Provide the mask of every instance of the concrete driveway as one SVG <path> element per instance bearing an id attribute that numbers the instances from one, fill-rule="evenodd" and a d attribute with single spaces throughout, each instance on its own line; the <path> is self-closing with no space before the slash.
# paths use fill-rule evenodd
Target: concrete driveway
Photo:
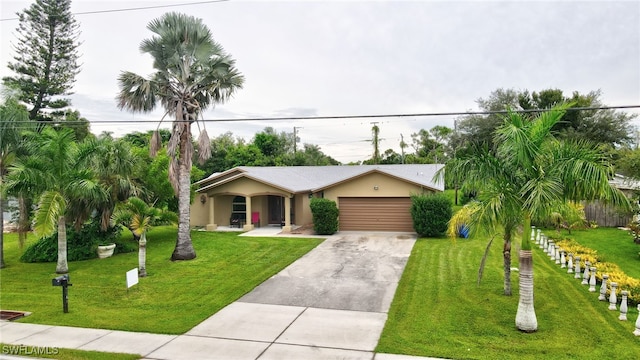
<path id="1" fill-rule="evenodd" d="M 313 250 L 239 300 L 243 302 L 345 310 L 376 312 L 387 313 L 399 281 L 416 239 L 413 235 L 386 233 L 345 233 L 329 238 Z"/>

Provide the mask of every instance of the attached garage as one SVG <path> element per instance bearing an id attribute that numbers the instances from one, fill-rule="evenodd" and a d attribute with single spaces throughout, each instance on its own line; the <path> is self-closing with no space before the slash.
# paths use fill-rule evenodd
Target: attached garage
<path id="1" fill-rule="evenodd" d="M 412 220 L 410 212 L 411 200 L 409 197 L 340 197 L 338 200 L 339 214 L 339 229 L 342 231 L 391 231 L 414 232 Z"/>

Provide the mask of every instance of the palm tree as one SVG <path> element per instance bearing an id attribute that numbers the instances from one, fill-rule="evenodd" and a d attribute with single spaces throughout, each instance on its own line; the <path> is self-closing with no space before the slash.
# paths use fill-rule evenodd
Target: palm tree
<path id="1" fill-rule="evenodd" d="M 95 139 L 88 140 L 96 150 L 88 160 L 87 166 L 91 167 L 94 170 L 97 180 L 109 195 L 103 203 L 97 204 L 97 211 L 100 215 L 101 223 L 101 228 L 104 232 L 108 227 L 111 220 L 111 216 L 117 203 L 122 201 L 126 201 L 130 196 L 139 194 L 140 190 L 133 178 L 138 159 L 131 149 L 128 143 L 122 140 L 116 140 L 108 133 L 104 133 Z"/>
<path id="2" fill-rule="evenodd" d="M 74 131 L 70 129 L 62 129 L 56 130 L 47 126 L 39 133 L 32 133 L 28 143 L 31 147 L 29 156 L 22 161 L 18 161 L 11 167 L 7 183 L 8 189 L 29 189 L 35 193 L 40 194 L 34 218 L 34 230 L 40 238 L 52 235 L 57 229 L 58 239 L 58 257 L 56 272 L 61 274 L 68 273 L 67 254 L 66 227 L 67 221 L 72 222 L 78 229 L 95 208 L 97 204 L 105 201 L 107 194 L 94 177 L 92 170 L 83 165 L 88 157 L 96 150 L 90 146 L 78 146 L 74 138 Z"/>
<path id="3" fill-rule="evenodd" d="M 495 134 L 496 150 L 485 148 L 448 162 L 444 170 L 466 175 L 461 178 L 463 187 L 479 190 L 479 201 L 469 206 L 475 208 L 470 215 L 470 226 L 474 229 L 488 229 L 495 232 L 500 225 L 504 231 L 504 244 L 505 294 L 507 276 L 510 265 L 511 240 L 518 227 L 522 225 L 522 244 L 519 256 L 519 286 L 520 292 L 516 323 L 517 328 L 526 332 L 533 332 L 538 329 L 533 300 L 533 266 L 530 239 L 532 221 L 547 220 L 554 210 L 568 201 L 603 199 L 619 206 L 629 207 L 628 200 L 621 192 L 610 185 L 608 181 L 613 174 L 613 169 L 596 146 L 584 141 L 557 141 L 551 133 L 552 127 L 560 120 L 570 105 L 563 104 L 530 119 L 519 113 L 509 112 Z"/>
<path id="4" fill-rule="evenodd" d="M 244 79 L 235 67 L 235 62 L 212 37 L 210 30 L 200 19 L 177 13 L 168 13 L 149 23 L 147 28 L 155 34 L 152 38 L 144 40 L 140 46 L 141 52 L 150 54 L 153 58 L 155 71 L 149 79 L 130 72 L 122 72 L 118 79 L 120 91 L 117 97 L 119 107 L 133 112 L 151 112 L 159 102 L 165 110 L 165 114 L 174 117 L 171 138 L 168 145 L 168 153 L 172 159 L 169 168 L 169 177 L 178 197 L 179 213 L 178 237 L 171 259 L 176 260 L 194 259 L 196 255 L 191 241 L 189 225 L 190 219 L 190 174 L 194 150 L 191 140 L 191 124 L 197 121 L 205 109 L 228 100 L 236 90 L 242 87 Z M 201 131 L 199 140 L 200 150 L 198 154 L 202 163 L 210 156 L 210 142 L 205 131 Z M 152 150 L 159 147 L 156 141 L 159 137 L 153 137 L 151 146 Z"/>
<path id="5" fill-rule="evenodd" d="M 176 223 L 178 219 L 175 213 L 163 209 L 159 209 L 148 205 L 142 200 L 136 197 L 130 197 L 127 201 L 118 205 L 111 218 L 113 223 L 125 226 L 131 230 L 135 237 L 138 237 L 139 249 L 139 268 L 138 272 L 140 277 L 147 277 L 146 266 L 146 233 L 152 226 L 164 223 Z"/>
<path id="6" fill-rule="evenodd" d="M 0 223 L 4 228 L 4 211 L 3 207 L 4 201 L 4 194 L 3 183 L 9 167 L 16 158 L 17 154 L 17 150 L 21 143 L 20 129 L 27 128 L 29 119 L 29 114 L 25 107 L 19 104 L 16 99 L 9 96 L 4 103 L 0 105 L 0 196 Z M 0 269 L 5 267 L 3 248 L 4 246 L 3 230 L 0 234 Z"/>

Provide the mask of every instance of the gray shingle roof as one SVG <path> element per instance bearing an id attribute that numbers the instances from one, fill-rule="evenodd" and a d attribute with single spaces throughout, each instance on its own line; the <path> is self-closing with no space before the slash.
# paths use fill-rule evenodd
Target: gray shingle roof
<path id="1" fill-rule="evenodd" d="M 440 191 L 444 190 L 443 180 L 437 183 L 433 181 L 434 174 L 445 165 L 439 164 L 407 164 L 405 165 L 369 165 L 347 166 L 305 166 L 283 167 L 250 167 L 242 166 L 220 173 L 215 173 L 197 183 L 201 187 L 205 187 L 222 179 L 235 172 L 242 172 L 245 176 L 259 181 L 268 183 L 287 190 L 293 193 L 315 191 L 321 190 L 354 177 L 358 177 L 371 172 L 379 172 L 419 185 Z"/>

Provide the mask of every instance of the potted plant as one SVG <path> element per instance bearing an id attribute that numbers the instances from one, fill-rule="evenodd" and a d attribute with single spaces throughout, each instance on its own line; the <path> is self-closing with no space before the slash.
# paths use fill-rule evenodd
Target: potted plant
<path id="1" fill-rule="evenodd" d="M 109 257 L 113 255 L 116 245 L 115 243 L 110 243 L 108 244 L 99 244 L 97 249 L 98 257 L 101 259 Z"/>

